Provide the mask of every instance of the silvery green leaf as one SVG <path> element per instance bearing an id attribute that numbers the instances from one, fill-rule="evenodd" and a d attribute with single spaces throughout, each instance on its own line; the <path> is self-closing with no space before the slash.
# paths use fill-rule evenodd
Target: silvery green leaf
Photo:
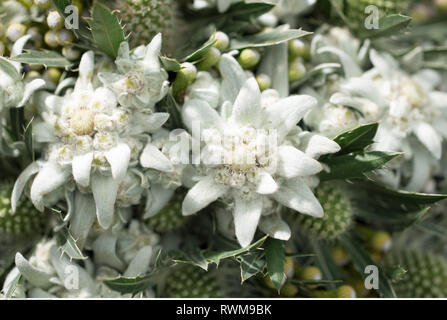
<path id="1" fill-rule="evenodd" d="M 83 249 L 82 248 L 87 237 L 91 227 L 96 219 L 96 208 L 95 203 L 92 196 L 77 192 L 75 196 L 74 207 L 74 211 L 73 216 L 71 220 L 69 229 L 79 248 Z"/>
<path id="2" fill-rule="evenodd" d="M 12 58 L 15 61 L 22 63 L 41 65 L 43 65 L 46 67 L 67 67 L 72 65 L 73 63 L 58 53 L 54 51 L 42 50 L 43 51 L 31 50 L 26 50 L 26 52 L 17 55 Z"/>
<path id="3" fill-rule="evenodd" d="M 82 253 L 81 249 L 78 247 L 77 242 L 73 237 L 67 229 L 64 233 L 65 235 L 66 240 L 65 242 L 60 248 L 61 251 L 66 254 L 70 257 L 70 259 L 80 260 L 84 260 L 88 258 L 89 257 L 84 256 Z"/>
<path id="4" fill-rule="evenodd" d="M 246 48 L 261 47 L 276 45 L 290 40 L 303 37 L 312 33 L 299 29 L 290 29 L 286 30 L 283 28 L 279 27 L 270 31 L 263 32 L 253 35 L 248 36 L 241 38 L 233 38 L 230 44 L 228 51 L 234 50 L 238 50 Z"/>
<path id="5" fill-rule="evenodd" d="M 21 81 L 21 77 L 19 73 L 13 64 L 3 57 L 0 57 L 0 69 L 15 81 Z"/>
<path id="6" fill-rule="evenodd" d="M 43 271 L 38 269 L 32 265 L 19 253 L 17 253 L 15 259 L 15 263 L 20 272 L 23 277 L 36 287 L 47 288 L 51 286 L 50 278 L 53 276 Z"/>
<path id="7" fill-rule="evenodd" d="M 129 264 L 126 270 L 123 275 L 125 276 L 123 277 L 133 277 L 142 275 L 147 273 L 149 268 L 149 264 L 151 260 L 153 251 L 151 246 L 145 246 L 139 250 Z"/>

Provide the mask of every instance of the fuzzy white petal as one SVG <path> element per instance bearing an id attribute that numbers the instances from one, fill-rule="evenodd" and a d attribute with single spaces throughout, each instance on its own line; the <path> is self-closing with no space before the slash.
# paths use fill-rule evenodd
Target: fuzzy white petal
<path id="1" fill-rule="evenodd" d="M 118 182 L 122 180 L 126 175 L 127 169 L 129 164 L 131 153 L 129 146 L 125 143 L 118 143 L 117 145 L 106 152 L 105 156 L 110 165 L 113 178 Z"/>
<path id="2" fill-rule="evenodd" d="M 416 135 L 419 140 L 431 153 L 438 161 L 441 157 L 442 149 L 442 140 L 432 126 L 423 122 L 416 124 L 414 131 Z"/>
<path id="3" fill-rule="evenodd" d="M 290 239 L 291 233 L 290 227 L 276 214 L 272 214 L 270 215 L 262 217 L 259 223 L 259 229 L 273 238 L 286 241 Z"/>
<path id="4" fill-rule="evenodd" d="M 284 145 L 278 148 L 278 173 L 282 176 L 287 178 L 291 178 L 299 176 L 306 176 L 315 174 L 319 172 L 323 169 L 320 163 L 314 159 L 307 155 L 301 151 L 291 146 Z"/>
<path id="5" fill-rule="evenodd" d="M 295 179 L 290 179 L 280 186 L 279 190 L 274 194 L 273 193 L 273 198 L 281 204 L 298 212 L 316 217 L 323 217 L 324 213 L 322 208 L 319 202 L 309 187 L 299 178 L 293 178 Z"/>
<path id="6" fill-rule="evenodd" d="M 223 54 L 219 62 L 219 70 L 221 74 L 222 78 L 221 91 L 221 103 L 228 101 L 232 103 L 234 102 L 240 90 L 247 79 L 244 71 L 240 65 L 232 55 L 228 54 Z"/>
<path id="7" fill-rule="evenodd" d="M 44 209 L 43 197 L 49 193 L 54 191 L 65 183 L 68 179 L 69 175 L 69 171 L 63 169 L 58 163 L 54 162 L 47 162 L 42 166 L 34 180 L 30 192 L 30 196 L 32 201 L 35 206 L 39 211 L 43 211 Z"/>
<path id="8" fill-rule="evenodd" d="M 228 189 L 226 185 L 216 183 L 212 177 L 205 177 L 198 182 L 190 189 L 185 198 L 182 204 L 182 214 L 186 216 L 196 213 L 210 204 L 226 193 Z"/>
<path id="9" fill-rule="evenodd" d="M 249 78 L 244 84 L 236 98 L 236 99 L 233 105 L 231 120 L 237 123 L 253 125 L 254 127 L 258 126 L 261 119 L 260 109 L 261 103 L 261 93 L 258 84 L 254 78 Z"/>
<path id="10" fill-rule="evenodd" d="M 119 185 L 114 181 L 113 177 L 109 176 L 105 176 L 100 174 L 95 174 L 92 178 L 91 185 L 92 191 L 96 206 L 96 213 L 100 226 L 107 230 L 112 224 L 114 215 L 115 208 L 114 208 L 118 190 Z"/>
<path id="11" fill-rule="evenodd" d="M 15 182 L 11 196 L 11 203 L 12 211 L 15 212 L 17 207 L 18 202 L 21 196 L 26 185 L 31 177 L 39 171 L 39 165 L 35 162 L 33 162 L 27 166 L 25 170 L 24 169 Z"/>
<path id="12" fill-rule="evenodd" d="M 188 102 L 183 106 L 182 111 L 182 118 L 184 123 L 189 130 L 192 131 L 195 124 L 200 125 L 200 129 L 201 131 L 205 129 L 210 128 L 220 129 L 223 125 L 223 121 L 216 110 L 212 108 L 204 101 L 193 99 Z"/>
<path id="13" fill-rule="evenodd" d="M 264 171 L 260 173 L 260 180 L 256 190 L 257 193 L 262 194 L 271 194 L 277 191 L 278 187 L 278 186 L 272 176 L 267 172 Z"/>
<path id="14" fill-rule="evenodd" d="M 259 220 L 261 215 L 262 209 L 262 200 L 257 198 L 250 200 L 243 200 L 237 197 L 235 200 L 235 207 L 233 212 L 235 228 L 236 237 L 241 247 L 247 247 L 251 242 L 256 231 Z"/>
<path id="15" fill-rule="evenodd" d="M 156 215 L 159 211 L 163 209 L 172 197 L 175 191 L 171 189 L 165 189 L 159 184 L 152 184 L 148 192 L 146 204 L 143 218 L 146 219 Z"/>
<path id="16" fill-rule="evenodd" d="M 140 157 L 140 162 L 142 166 L 146 168 L 150 168 L 165 172 L 172 171 L 173 167 L 169 159 L 156 147 L 152 144 L 148 143 L 143 150 Z"/>
<path id="17" fill-rule="evenodd" d="M 89 153 L 74 156 L 72 163 L 72 171 L 74 179 L 80 186 L 84 187 L 88 187 L 90 183 L 90 178 L 91 166 L 93 159 L 93 152 L 87 152 Z"/>

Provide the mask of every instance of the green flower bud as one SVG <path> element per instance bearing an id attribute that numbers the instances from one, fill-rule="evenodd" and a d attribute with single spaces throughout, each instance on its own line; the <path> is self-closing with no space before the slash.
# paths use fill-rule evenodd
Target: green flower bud
<path id="1" fill-rule="evenodd" d="M 48 27 L 51 29 L 57 30 L 62 28 L 64 24 L 64 20 L 62 16 L 60 15 L 58 11 L 52 11 L 50 12 L 49 12 L 46 20 L 47 22 Z"/>
<path id="2" fill-rule="evenodd" d="M 181 228 L 189 218 L 182 215 L 182 208 L 181 210 L 184 194 L 177 192 L 164 208 L 158 213 L 154 217 L 149 218 L 148 222 L 148 226 L 155 231 L 159 233 L 165 233 L 177 230 Z"/>
<path id="3" fill-rule="evenodd" d="M 63 56 L 70 60 L 75 60 L 79 58 L 81 53 L 79 53 L 81 52 L 73 47 L 74 46 L 69 45 L 68 46 L 64 46 L 62 49 L 62 52 Z"/>
<path id="4" fill-rule="evenodd" d="M 389 233 L 385 231 L 376 231 L 372 236 L 369 243 L 372 249 L 378 252 L 384 252 L 389 250 L 391 246 L 392 242 L 391 241 L 391 237 Z"/>
<path id="5" fill-rule="evenodd" d="M 39 8 L 45 10 L 50 8 L 51 6 L 51 1 L 49 0 L 34 0 L 34 4 Z"/>
<path id="6" fill-rule="evenodd" d="M 195 266 L 187 264 L 180 264 L 167 278 L 165 290 L 165 296 L 169 298 L 218 298 L 223 297 L 223 293 L 219 283 L 216 270 L 211 270 L 207 271 Z"/>
<path id="7" fill-rule="evenodd" d="M 316 218 L 311 216 L 300 214 L 297 217 L 297 224 L 300 229 L 317 238 L 330 240 L 335 239 L 346 231 L 352 225 L 352 210 L 350 202 L 348 198 L 344 192 L 335 186 L 328 184 L 322 184 L 314 191 L 324 211 L 324 216 L 321 218 Z"/>
<path id="8" fill-rule="evenodd" d="M 224 33 L 219 31 L 215 33 L 211 38 L 215 38 L 216 40 L 216 41 L 213 45 L 213 47 L 217 48 L 218 50 L 222 52 L 229 47 L 229 37 Z"/>
<path id="9" fill-rule="evenodd" d="M 298 287 L 292 284 L 286 284 L 281 288 L 280 293 L 280 295 L 283 297 L 291 298 L 296 296 L 298 292 Z"/>
<path id="10" fill-rule="evenodd" d="M 299 272 L 299 278 L 303 280 L 321 280 L 322 278 L 322 274 L 319 268 L 318 268 L 314 266 L 307 266 L 309 267 L 302 268 Z"/>
<path id="11" fill-rule="evenodd" d="M 337 298 L 356 298 L 356 292 L 353 287 L 352 287 L 348 285 L 343 285 L 338 288 L 337 288 L 336 292 Z"/>
<path id="12" fill-rule="evenodd" d="M 61 72 L 58 68 L 50 67 L 45 71 L 44 76 L 45 76 L 52 81 L 52 82 L 57 84 L 58 83 L 61 76 Z"/>
<path id="13" fill-rule="evenodd" d="M 26 33 L 26 26 L 22 24 L 18 23 L 13 23 L 9 25 L 6 32 L 6 36 L 11 42 L 15 42 L 16 41 Z"/>
<path id="14" fill-rule="evenodd" d="M 122 21 L 122 25 L 125 26 L 126 33 L 130 32 L 129 43 L 131 47 L 135 47 L 139 45 L 147 45 L 155 35 L 162 32 L 164 44 L 166 44 L 165 39 L 166 39 L 175 32 L 180 30 L 173 28 L 173 24 L 176 11 L 175 1 L 171 0 L 115 0 L 115 8 L 119 10 L 119 17 Z"/>
<path id="15" fill-rule="evenodd" d="M 43 67 L 43 65 L 39 64 L 30 64 L 29 66 L 31 70 L 36 71 L 38 71 L 42 69 Z"/>
<path id="16" fill-rule="evenodd" d="M 74 38 L 72 32 L 66 29 L 62 29 L 57 32 L 57 40 L 59 44 L 59 45 L 64 46 L 69 44 L 73 42 Z"/>
<path id="17" fill-rule="evenodd" d="M 44 38 L 45 43 L 51 48 L 55 48 L 58 46 L 57 35 L 57 31 L 53 30 L 50 30 L 45 33 Z"/>
<path id="18" fill-rule="evenodd" d="M 2 184 L 0 187 L 0 238 L 3 240 L 9 240 L 14 239 L 17 237 L 23 237 L 39 234 L 43 229 L 43 224 L 45 219 L 43 219 L 43 213 L 38 212 L 30 201 L 24 196 L 20 199 L 15 213 L 12 212 L 10 199 L 12 190 L 12 184 Z"/>
<path id="19" fill-rule="evenodd" d="M 26 78 L 33 78 L 40 77 L 40 73 L 37 71 L 33 70 L 31 71 L 26 74 Z"/>
<path id="20" fill-rule="evenodd" d="M 310 58 L 310 46 L 302 41 L 298 39 L 293 39 L 288 42 L 288 46 L 289 58 L 290 61 L 293 61 L 295 58 L 300 57 L 307 60 Z"/>
<path id="21" fill-rule="evenodd" d="M 345 250 L 342 248 L 338 246 L 337 246 L 333 248 L 332 253 L 333 258 L 336 264 L 340 266 L 344 266 L 349 262 L 349 258 Z"/>
<path id="22" fill-rule="evenodd" d="M 38 48 L 42 46 L 43 38 L 41 33 L 38 27 L 34 26 L 35 27 L 31 27 L 27 30 L 26 34 L 31 35 L 31 39 L 33 42 L 35 47 Z"/>
<path id="23" fill-rule="evenodd" d="M 288 73 L 289 77 L 289 81 L 292 82 L 299 80 L 304 76 L 306 72 L 306 68 L 302 62 L 302 58 L 296 58 L 295 60 L 290 63 Z"/>
<path id="24" fill-rule="evenodd" d="M 407 271 L 403 276 L 403 279 L 392 284 L 397 296 L 401 298 L 443 298 L 447 297 L 447 262 L 445 258 L 433 254 L 425 251 L 407 250 L 400 250 L 394 249 L 387 254 L 382 264 L 387 267 L 395 267 L 399 266 Z"/>
<path id="25" fill-rule="evenodd" d="M 204 55 L 202 59 L 197 65 L 197 69 L 203 71 L 209 70 L 210 68 L 214 66 L 219 62 L 221 55 L 220 51 L 217 48 L 211 47 Z"/>
<path id="26" fill-rule="evenodd" d="M 271 86 L 271 80 L 269 76 L 265 74 L 259 74 L 256 76 L 256 80 L 261 91 L 263 91 L 270 88 Z"/>
<path id="27" fill-rule="evenodd" d="M 173 84 L 173 92 L 176 97 L 182 92 L 191 84 L 193 83 L 197 75 L 197 69 L 192 63 L 184 62 L 186 63 L 182 63 L 181 68 L 178 72 L 176 76 L 176 78 Z"/>
<path id="28" fill-rule="evenodd" d="M 261 57 L 258 51 L 257 51 L 253 49 L 244 49 L 240 54 L 238 60 L 239 64 L 245 69 L 250 69 L 256 66 L 259 62 Z"/>

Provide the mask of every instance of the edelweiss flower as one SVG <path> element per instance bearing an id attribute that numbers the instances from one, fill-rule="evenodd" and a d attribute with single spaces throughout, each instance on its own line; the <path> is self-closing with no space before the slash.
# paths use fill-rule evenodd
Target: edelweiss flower
<path id="1" fill-rule="evenodd" d="M 388 54 L 371 50 L 370 58 L 374 68 L 357 78 L 352 78 L 341 85 L 341 92 L 337 99 L 367 115 L 369 110 L 377 110 L 375 121 L 381 121 L 376 138 L 377 143 L 373 147 L 378 150 L 390 150 L 403 151 L 405 159 L 413 159 L 413 172 L 412 177 L 406 188 L 413 190 L 418 190 L 426 183 L 430 173 L 431 164 L 423 150 L 424 146 L 434 160 L 440 160 L 442 153 L 442 142 L 447 136 L 447 121 L 445 113 L 447 106 L 447 93 L 435 90 L 441 83 L 441 76 L 435 71 L 428 69 L 423 69 L 413 74 L 409 74 L 400 68 L 398 62 Z"/>
<path id="2" fill-rule="evenodd" d="M 184 200 L 182 210 L 184 215 L 194 214 L 219 198 L 229 199 L 234 205 L 233 213 L 236 237 L 243 247 L 249 245 L 255 233 L 263 208 L 263 198 L 272 198 L 281 204 L 302 213 L 318 217 L 323 217 L 323 209 L 302 177 L 314 175 L 323 169 L 321 164 L 310 155 L 296 148 L 287 140 L 287 136 L 296 126 L 299 121 L 316 103 L 315 99 L 309 96 L 291 96 L 281 99 L 275 90 L 267 90 L 261 93 L 255 79 L 250 77 L 240 88 L 234 87 L 235 101 L 227 100 L 220 106 L 220 114 L 205 101 L 193 99 L 186 103 L 182 110 L 183 121 L 190 131 L 199 130 L 205 143 L 201 156 L 204 175 L 189 191 Z M 322 153 L 336 152 L 339 146 L 326 138 L 323 143 L 318 145 Z M 235 59 L 227 55 L 220 63 L 219 69 L 225 69 L 228 60 Z"/>
<path id="3" fill-rule="evenodd" d="M 17 181 L 13 195 L 13 205 L 20 195 L 27 180 L 34 174 L 38 172 L 31 187 L 30 195 L 35 207 L 42 211 L 44 207 L 44 197 L 48 194 L 62 186 L 73 178 L 79 188 L 86 191 L 90 188 L 95 200 L 98 220 L 102 227 L 107 228 L 113 223 L 114 208 L 118 193 L 123 194 L 122 188 L 128 191 L 122 182 L 126 178 L 128 167 L 136 165 L 144 145 L 142 139 L 150 141 L 150 137 L 144 134 L 158 130 L 168 118 L 168 114 L 158 113 L 147 114 L 139 111 L 130 113 L 128 109 L 119 106 L 113 92 L 105 87 L 94 88 L 92 84 L 94 62 L 94 56 L 92 51 L 83 54 L 79 68 L 79 75 L 73 91 L 69 91 L 64 97 L 52 95 L 42 95 L 43 105 L 41 115 L 44 120 L 34 126 L 36 141 L 49 143 L 45 160 L 39 160 L 28 167 Z M 150 148 L 151 144 L 147 142 L 146 149 Z M 146 167 L 151 167 L 147 160 Z"/>
<path id="4" fill-rule="evenodd" d="M 130 52 L 128 43 L 124 41 L 121 43 L 115 63 L 117 67 L 118 73 L 104 72 L 98 74 L 99 78 L 105 85 L 116 93 L 119 103 L 126 107 L 151 108 L 167 94 L 169 88 L 168 75 L 166 71 L 161 68 L 159 58 L 161 47 L 161 34 L 157 34 L 153 39 L 149 45 L 137 47 L 133 52 Z"/>

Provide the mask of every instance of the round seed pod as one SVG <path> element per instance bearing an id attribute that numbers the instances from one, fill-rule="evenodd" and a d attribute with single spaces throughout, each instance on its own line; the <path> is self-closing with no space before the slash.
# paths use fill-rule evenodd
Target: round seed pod
<path id="1" fill-rule="evenodd" d="M 293 39 L 288 42 L 288 46 L 289 60 L 292 61 L 296 58 L 300 57 L 306 60 L 310 58 L 310 46 L 302 41 L 298 39 Z"/>
<path id="2" fill-rule="evenodd" d="M 62 29 L 57 32 L 57 37 L 56 35 L 57 41 L 61 46 L 65 46 L 73 42 L 74 38 L 72 32 L 66 29 Z"/>
<path id="3" fill-rule="evenodd" d="M 350 201 L 345 193 L 341 190 L 332 185 L 326 184 L 320 186 L 315 190 L 316 196 L 323 208 L 324 212 L 324 216 L 321 218 L 317 218 L 302 214 L 299 214 L 296 221 L 299 228 L 308 234 L 319 239 L 333 240 L 346 231 L 352 225 L 352 210 Z"/>
<path id="4" fill-rule="evenodd" d="M 50 11 L 47 16 L 47 19 L 46 19 L 48 27 L 51 29 L 58 30 L 62 28 L 64 24 L 64 20 L 62 16 L 60 15 L 58 11 Z"/>
<path id="5" fill-rule="evenodd" d="M 211 47 L 203 56 L 201 61 L 196 65 L 198 70 L 202 71 L 206 71 L 217 64 L 219 62 L 221 55 L 220 51 L 217 48 Z"/>
<path id="6" fill-rule="evenodd" d="M 289 78 L 289 82 L 293 82 L 299 80 L 304 76 L 306 72 L 306 68 L 302 62 L 302 58 L 298 57 L 293 61 L 289 64 L 288 74 Z"/>
<path id="7" fill-rule="evenodd" d="M 242 50 L 238 58 L 238 61 L 242 68 L 247 69 L 251 69 L 256 66 L 259 62 L 261 58 L 259 52 L 253 49 L 246 49 Z"/>
<path id="8" fill-rule="evenodd" d="M 187 264 L 181 264 L 173 270 L 173 271 L 167 278 L 165 290 L 165 296 L 171 298 L 220 298 L 224 296 L 219 280 L 217 276 L 217 271 L 215 270 L 206 271 L 198 267 Z"/>
<path id="9" fill-rule="evenodd" d="M 61 72 L 58 68 L 50 67 L 46 70 L 45 74 L 51 81 L 57 84 L 58 83 L 61 76 Z"/>
<path id="10" fill-rule="evenodd" d="M 163 209 L 153 217 L 149 218 L 148 222 L 148 226 L 152 229 L 158 233 L 165 233 L 180 229 L 186 222 L 189 218 L 182 215 L 182 205 L 184 194 L 182 193 L 175 193 L 173 197 Z"/>
<path id="11" fill-rule="evenodd" d="M 71 60 L 75 60 L 79 58 L 81 53 L 79 53 L 81 52 L 73 47 L 74 46 L 69 45 L 68 46 L 64 46 L 62 49 L 62 55 L 68 59 Z"/>
<path id="12" fill-rule="evenodd" d="M 371 248 L 377 252 L 384 252 L 389 250 L 391 246 L 392 243 L 391 236 L 388 232 L 384 231 L 376 231 L 374 233 L 369 241 Z"/>
<path id="13" fill-rule="evenodd" d="M 51 48 L 56 48 L 58 45 L 59 44 L 57 40 L 57 31 L 53 30 L 50 30 L 45 33 L 44 38 L 45 43 Z"/>
<path id="14" fill-rule="evenodd" d="M 428 252 L 412 250 L 401 250 L 393 249 L 384 257 L 383 264 L 388 267 L 395 267 L 399 266 L 408 271 L 403 275 L 403 279 L 393 284 L 397 296 L 403 298 L 438 298 L 447 297 L 447 259 Z"/>
<path id="15" fill-rule="evenodd" d="M 356 292 L 353 287 L 352 287 L 348 285 L 343 285 L 339 287 L 338 287 L 336 291 L 336 297 L 339 298 L 356 298 Z"/>
<path id="16" fill-rule="evenodd" d="M 259 74 L 256 76 L 256 80 L 261 91 L 263 91 L 270 88 L 272 83 L 271 79 L 268 75 L 264 74 Z"/>
<path id="17" fill-rule="evenodd" d="M 228 35 L 220 31 L 218 31 L 211 37 L 217 40 L 216 41 L 213 45 L 213 47 L 217 48 L 218 50 L 222 52 L 229 47 L 229 39 Z"/>
<path id="18" fill-rule="evenodd" d="M 9 25 L 6 31 L 6 36 L 11 42 L 15 42 L 16 41 L 26 33 L 26 26 L 20 23 L 13 23 Z"/>

